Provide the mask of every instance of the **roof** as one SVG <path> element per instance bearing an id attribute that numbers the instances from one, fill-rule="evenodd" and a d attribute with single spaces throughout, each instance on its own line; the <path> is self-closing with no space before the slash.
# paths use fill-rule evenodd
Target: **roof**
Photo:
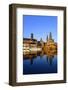
<path id="1" fill-rule="evenodd" d="M 27 38 L 23 38 L 23 40 L 28 41 L 26 40 L 37 41 L 36 39 Z"/>

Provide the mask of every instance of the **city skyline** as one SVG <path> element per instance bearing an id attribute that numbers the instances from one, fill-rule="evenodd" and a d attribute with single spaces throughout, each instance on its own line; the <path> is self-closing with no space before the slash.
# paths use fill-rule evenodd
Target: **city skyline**
<path id="1" fill-rule="evenodd" d="M 53 39 L 57 42 L 57 16 L 42 16 L 28 15 L 24 15 L 23 17 L 24 21 L 23 19 L 24 23 L 24 32 L 23 30 L 24 34 L 24 36 L 23 34 L 24 38 L 30 38 L 31 37 L 31 33 L 35 34 L 34 35 L 34 39 L 38 39 L 36 40 L 40 41 L 41 37 L 43 41 L 46 41 L 47 34 L 49 36 L 50 31 L 52 34 Z"/>

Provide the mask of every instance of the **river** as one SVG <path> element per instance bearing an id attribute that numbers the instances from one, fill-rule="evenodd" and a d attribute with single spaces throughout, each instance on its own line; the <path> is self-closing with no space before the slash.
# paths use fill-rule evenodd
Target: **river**
<path id="1" fill-rule="evenodd" d="M 48 74 L 51 73 L 49 74 L 53 73 L 57 73 L 57 55 L 47 55 L 43 53 L 36 53 L 38 54 L 31 53 L 33 54 L 28 54 L 23 56 L 23 73 L 24 75 L 35 74 Z"/>

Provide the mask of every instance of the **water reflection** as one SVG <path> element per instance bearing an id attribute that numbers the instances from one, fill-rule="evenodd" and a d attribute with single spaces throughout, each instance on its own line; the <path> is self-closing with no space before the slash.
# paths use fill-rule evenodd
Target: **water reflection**
<path id="1" fill-rule="evenodd" d="M 47 53 L 47 54 L 42 51 L 43 52 L 35 52 L 37 53 L 33 52 L 23 54 L 23 73 L 24 75 L 33 74 L 38 74 L 51 73 L 57 73 L 57 56 L 53 53 Z"/>
<path id="2" fill-rule="evenodd" d="M 50 66 L 51 64 L 52 66 L 52 60 L 53 62 L 54 55 L 52 56 L 47 56 L 46 54 L 46 59 Z"/>
<path id="3" fill-rule="evenodd" d="M 43 52 L 35 52 L 37 53 L 33 52 L 27 54 L 26 52 L 23 56 L 23 60 L 31 60 L 29 61 L 31 65 L 32 65 L 35 59 L 39 56 L 42 61 L 43 56 L 46 56 L 46 59 L 49 65 L 52 65 L 52 62 L 55 55 L 51 53 L 52 54 L 48 53 L 50 54 L 46 54 L 42 51 Z"/>

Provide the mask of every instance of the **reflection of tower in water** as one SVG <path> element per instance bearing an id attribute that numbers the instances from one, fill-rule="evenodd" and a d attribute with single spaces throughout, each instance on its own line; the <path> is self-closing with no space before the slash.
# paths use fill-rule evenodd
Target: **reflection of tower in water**
<path id="1" fill-rule="evenodd" d="M 50 66 L 51 65 L 52 65 L 53 60 L 54 56 L 46 56 L 46 59 Z"/>
<path id="2" fill-rule="evenodd" d="M 32 65 L 34 61 L 34 58 L 38 57 L 36 56 L 32 56 L 30 59 L 30 64 Z"/>
<path id="3" fill-rule="evenodd" d="M 42 58 L 44 54 L 43 50 L 40 54 L 40 58 Z"/>
<path id="4" fill-rule="evenodd" d="M 31 66 L 32 65 L 34 60 L 37 56 L 37 54 L 28 54 L 23 56 L 23 60 L 28 60 L 29 58 L 30 62 Z"/>

